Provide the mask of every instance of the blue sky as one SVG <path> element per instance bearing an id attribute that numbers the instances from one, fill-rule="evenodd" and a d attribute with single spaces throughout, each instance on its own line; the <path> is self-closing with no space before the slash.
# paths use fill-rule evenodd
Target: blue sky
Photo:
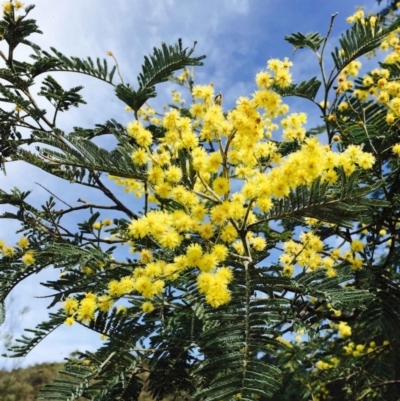
<path id="1" fill-rule="evenodd" d="M 268 59 L 288 57 L 294 62 L 293 75 L 296 82 L 318 74 L 316 59 L 310 52 L 304 50 L 293 53 L 292 46 L 284 40 L 284 36 L 296 32 L 318 31 L 325 35 L 332 14 L 338 12 L 331 38 L 329 50 L 335 46 L 340 33 L 347 29 L 346 17 L 352 14 L 357 5 L 366 5 L 366 12 L 378 10 L 375 0 L 369 0 L 364 4 L 356 0 L 323 1 L 319 0 L 186 0 L 85 0 L 69 0 L 65 2 L 55 2 L 51 0 L 38 0 L 30 16 L 36 20 L 44 35 L 37 35 L 31 39 L 46 50 L 53 46 L 66 55 L 82 57 L 106 57 L 106 51 L 112 51 L 117 57 L 124 80 L 134 85 L 145 55 L 150 53 L 163 42 L 173 44 L 181 37 L 185 46 L 191 47 L 194 41 L 198 42 L 195 55 L 207 55 L 204 66 L 196 69 L 196 82 L 200 84 L 214 82 L 216 91 L 224 94 L 224 107 L 229 110 L 239 96 L 249 95 L 255 90 L 254 75 L 264 68 Z M 132 117 L 124 111 L 124 105 L 114 96 L 112 87 L 97 80 L 80 75 L 60 73 L 53 76 L 62 84 L 68 86 L 85 85 L 83 93 L 88 105 L 70 111 L 59 119 L 59 126 L 67 132 L 71 131 L 73 126 L 91 127 L 113 117 L 125 125 Z M 33 276 L 15 288 L 10 297 L 8 315 L 5 325 L 0 328 L 0 352 L 3 352 L 1 338 L 11 330 L 19 337 L 24 327 L 32 328 L 47 317 L 47 300 L 35 298 L 50 293 L 38 285 L 41 281 L 57 277 L 58 273 L 47 271 L 39 275 Z M 75 204 L 79 196 L 91 201 L 97 195 L 85 189 L 65 183 L 23 163 L 14 163 L 7 166 L 7 177 L 0 175 L 0 188 L 9 189 L 15 186 L 24 190 L 34 190 L 30 199 L 36 206 L 48 198 L 48 193 L 33 182 L 38 182 L 59 195 L 65 200 Z M 94 350 L 101 342 L 97 334 L 91 333 L 77 324 L 72 327 L 62 327 L 47 338 L 25 358 L 21 361 L 0 359 L 0 367 L 25 366 L 44 361 L 60 361 L 75 350 Z M 318 123 L 319 115 L 316 109 L 302 101 L 295 100 L 291 105 L 293 111 L 308 111 L 311 126 Z M 12 245 L 19 236 L 14 235 L 17 226 L 0 219 L 0 237 Z M 168 102 L 171 86 L 165 83 L 157 88 L 160 98 L 151 105 L 161 105 Z M 31 53 L 23 48 L 18 54 L 20 59 Z M 30 309 L 22 315 L 17 314 L 26 306 Z M 127 197 L 125 202 L 134 202 L 133 198 Z M 0 205 L 0 213 L 8 209 Z M 102 199 L 96 198 L 96 203 L 101 203 Z M 0 50 L 5 45 L 1 41 Z"/>

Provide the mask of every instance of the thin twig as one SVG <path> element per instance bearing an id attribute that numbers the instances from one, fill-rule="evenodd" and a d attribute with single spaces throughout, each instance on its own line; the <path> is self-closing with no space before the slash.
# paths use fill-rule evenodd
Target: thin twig
<path id="1" fill-rule="evenodd" d="M 114 59 L 117 70 L 117 72 L 121 80 L 122 84 L 124 84 L 124 80 L 123 79 L 120 71 L 118 62 L 116 58 L 112 52 L 108 52 L 109 57 L 110 56 Z"/>
<path id="2" fill-rule="evenodd" d="M 138 216 L 128 208 L 117 198 L 115 196 L 101 181 L 100 178 L 96 177 L 95 176 L 95 180 L 98 185 L 100 190 L 110 199 L 114 201 L 116 205 L 120 208 L 120 210 L 126 213 L 130 218 L 138 220 Z"/>
<path id="3" fill-rule="evenodd" d="M 371 384 L 370 387 L 374 388 L 375 387 L 382 387 L 387 385 L 391 385 L 400 384 L 400 380 L 388 380 L 390 381 L 385 381 Z"/>
<path id="4" fill-rule="evenodd" d="M 40 186 L 54 197 L 57 199 L 61 202 L 68 206 L 68 207 L 73 208 L 73 207 L 64 201 L 54 194 L 48 189 L 41 184 L 37 182 L 34 183 Z"/>

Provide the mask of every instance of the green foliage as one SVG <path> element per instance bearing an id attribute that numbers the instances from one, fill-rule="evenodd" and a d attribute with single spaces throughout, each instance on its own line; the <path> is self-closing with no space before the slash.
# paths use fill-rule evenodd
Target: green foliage
<path id="1" fill-rule="evenodd" d="M 288 87 L 284 88 L 279 88 L 277 85 L 274 89 L 283 97 L 288 96 L 296 96 L 301 97 L 312 100 L 314 100 L 322 83 L 314 76 L 311 80 L 302 82 L 299 84 L 293 84 Z"/>
<path id="2" fill-rule="evenodd" d="M 38 325 L 36 329 L 26 329 L 27 332 L 33 333 L 33 337 L 30 337 L 23 335 L 21 339 L 16 340 L 24 345 L 14 346 L 10 349 L 14 353 L 14 357 L 18 357 L 25 356 L 31 350 L 40 342 L 47 336 L 64 322 L 65 316 L 61 313 L 62 311 L 60 309 L 59 313 L 55 314 L 54 313 L 49 315 L 50 319 L 49 320 Z"/>
<path id="3" fill-rule="evenodd" d="M 110 72 L 108 72 L 108 65 L 106 59 L 100 60 L 98 57 L 95 64 L 89 56 L 86 61 L 76 57 L 71 57 L 69 58 L 54 48 L 50 47 L 54 55 L 40 49 L 35 49 L 35 55 L 30 56 L 37 61 L 29 67 L 33 78 L 45 72 L 56 71 L 66 71 L 77 72 L 95 77 L 111 84 L 117 67 L 115 66 L 111 68 Z"/>
<path id="4" fill-rule="evenodd" d="M 301 33 L 296 33 L 289 36 L 285 36 L 285 40 L 294 46 L 295 50 L 300 49 L 304 49 L 302 48 L 307 47 L 314 51 L 318 51 L 320 47 L 324 40 L 324 38 L 317 32 L 312 32 L 305 35 Z"/>
<path id="5" fill-rule="evenodd" d="M 191 49 L 183 48 L 181 39 L 179 39 L 177 44 L 168 47 L 164 42 L 161 49 L 154 48 L 154 54 L 149 57 L 145 56 L 145 61 L 142 67 L 142 71 L 138 77 L 138 89 L 135 91 L 131 86 L 122 84 L 117 85 L 115 89 L 116 96 L 133 109 L 135 113 L 140 109 L 147 100 L 156 97 L 155 85 L 167 81 L 175 71 L 182 69 L 188 66 L 200 66 L 204 64 L 200 61 L 206 57 L 204 56 L 192 58 L 190 56 L 194 53 L 196 42 Z"/>
<path id="6" fill-rule="evenodd" d="M 332 57 L 336 67 L 339 71 L 349 64 L 352 61 L 372 51 L 377 48 L 382 40 L 390 33 L 398 29 L 400 25 L 400 21 L 397 19 L 393 22 L 385 27 L 380 24 L 373 25 L 369 23 L 362 23 L 362 21 L 358 21 L 340 37 L 339 42 L 341 47 L 336 47 L 332 55 Z M 340 54 L 341 50 L 343 50 L 345 54 Z"/>
<path id="7" fill-rule="evenodd" d="M 55 108 L 60 111 L 66 111 L 72 106 L 76 107 L 80 104 L 87 104 L 78 93 L 83 87 L 81 86 L 73 88 L 68 91 L 64 91 L 62 87 L 58 84 L 56 80 L 50 76 L 47 76 L 42 84 L 44 85 L 39 93 L 40 96 L 43 96 L 52 103 Z"/>
<path id="8" fill-rule="evenodd" d="M 319 180 L 315 181 L 311 188 L 301 186 L 292 191 L 286 198 L 275 203 L 274 208 L 267 214 L 266 221 L 282 219 L 286 217 L 313 217 L 333 224 L 351 228 L 353 224 L 369 214 L 373 207 L 390 207 L 390 203 L 381 200 L 364 198 L 365 196 L 377 190 L 383 184 L 379 182 L 375 182 L 373 186 L 369 186 L 357 187 L 362 181 L 358 172 L 347 178 L 343 175 L 343 184 L 335 190 L 333 189 L 328 190 L 328 183 L 323 183 Z"/>
<path id="9" fill-rule="evenodd" d="M 1 317 L 5 298 L 23 279 L 48 267 L 59 271 L 60 277 L 42 284 L 53 291 L 49 307 L 65 304 L 10 348 L 13 357 L 25 355 L 63 323 L 77 323 L 103 336 L 105 344 L 94 353 L 81 351 L 67 361 L 61 374 L 39 391 L 38 399 L 73 401 L 83 399 L 102 401 L 140 399 L 143 386 L 156 401 L 169 397 L 207 401 L 230 400 L 310 400 L 374 400 L 398 399 L 400 382 L 398 333 L 400 329 L 399 254 L 400 164 L 392 148 L 398 141 L 398 125 L 387 119 L 388 106 L 381 102 L 360 100 L 354 91 L 334 87 L 336 79 L 351 62 L 376 49 L 385 37 L 400 28 L 400 21 L 356 22 L 341 38 L 331 57 L 334 65 L 330 74 L 326 74 L 324 52 L 335 17 L 326 36 L 296 33 L 286 38 L 296 49 L 307 47 L 316 54 L 322 75 L 294 85 L 277 80 L 262 92 L 272 100 L 287 96 L 299 96 L 314 103 L 320 90 L 326 102 L 335 89 L 332 105 L 317 106 L 325 124 L 293 140 L 262 142 L 274 151 L 246 143 L 265 129 L 265 121 L 248 98 L 224 115 L 210 89 L 194 88 L 192 77 L 186 77 L 189 89 L 200 92 L 207 115 L 197 121 L 192 110 L 173 106 L 162 124 L 150 119 L 142 105 L 156 96 L 156 86 L 170 79 L 173 73 L 189 66 L 201 66 L 203 57 L 191 57 L 195 49 L 183 48 L 181 39 L 175 46 L 163 45 L 144 61 L 137 85 L 112 83 L 118 65 L 110 69 L 105 61 L 67 57 L 54 48 L 50 54 L 26 39 L 38 31 L 35 21 L 25 19 L 32 6 L 16 19 L 13 5 L 0 24 L 0 32 L 10 48 L 6 64 L 0 71 L 0 78 L 8 83 L 0 86 L 1 99 L 1 163 L 24 161 L 73 184 L 95 189 L 108 199 L 108 205 L 79 199 L 75 206 L 64 202 L 56 193 L 38 208 L 29 202 L 29 192 L 0 190 L 0 204 L 15 208 L 0 217 L 17 221 L 25 238 L 13 249 L 1 243 L 0 276 Z M 44 76 L 38 96 L 48 100 L 53 110 L 40 109 L 30 89 L 41 74 L 57 71 L 86 74 L 112 85 L 116 96 L 133 110 L 136 121 L 127 128 L 114 119 L 91 128 L 75 127 L 69 134 L 58 128 L 57 114 L 86 103 L 79 93 L 82 86 L 64 89 L 52 75 Z M 105 175 L 111 175 L 129 191 L 143 193 L 141 208 L 126 204 L 103 182 Z M 193 213 L 199 205 L 208 211 L 207 218 L 191 219 L 177 234 L 177 246 L 164 241 L 175 232 L 162 230 Z M 243 175 L 243 192 L 219 194 L 218 180 L 229 178 L 233 188 Z M 14 60 L 14 50 L 19 44 L 28 44 L 33 50 L 32 62 Z M 312 176 L 322 158 L 313 154 L 342 157 L 323 172 Z M 133 255 L 116 259 L 115 252 L 122 243 L 134 246 Z M 92 139 L 109 135 L 117 144 L 112 150 L 95 143 Z M 256 194 L 266 177 L 269 208 L 259 202 L 264 198 Z M 315 137 L 325 134 L 335 154 L 327 151 Z M 73 228 L 70 216 L 84 210 L 86 217 Z M 400 74 L 395 65 L 383 65 L 396 83 Z M 196 246 L 202 250 L 198 260 L 191 261 L 188 255 Z M 218 224 L 218 211 L 228 204 L 232 208 Z M 228 253 L 213 261 L 216 244 Z M 115 220 L 101 220 L 104 211 L 117 213 Z M 280 188 L 276 172 L 282 165 L 286 167 Z M 304 169 L 303 179 L 295 184 L 289 180 Z M 216 154 L 222 160 L 217 170 L 211 164 Z M 210 222 L 214 224 L 210 235 L 201 231 Z M 297 161 L 294 168 L 284 164 L 280 159 Z M 235 236 L 231 241 L 226 232 L 232 226 Z M 158 281 L 162 291 L 150 293 Z M 204 158 L 200 167 L 197 154 L 202 150 Z M 252 128 L 245 135 L 241 132 L 248 123 Z M 29 138 L 22 137 L 21 130 L 29 130 Z M 20 145 L 36 143 L 36 150 Z M 140 151 L 149 159 L 140 163 Z M 252 154 L 256 162 L 244 165 Z M 307 335 L 306 341 L 292 338 Z M 170 116 L 179 119 L 169 125 Z M 197 204 L 188 194 L 199 197 Z M 356 90 L 364 84 L 357 79 Z M 174 170 L 182 174 L 174 180 Z M 245 114 L 240 110 L 250 104 Z M 138 290 L 140 280 L 146 283 Z"/>

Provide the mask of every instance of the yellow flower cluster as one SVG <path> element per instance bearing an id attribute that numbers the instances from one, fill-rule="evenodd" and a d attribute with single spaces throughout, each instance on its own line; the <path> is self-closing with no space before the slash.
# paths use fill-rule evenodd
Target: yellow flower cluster
<path id="1" fill-rule="evenodd" d="M 66 299 L 66 300 L 64 303 L 64 309 L 65 313 L 69 315 L 73 315 L 76 310 L 77 310 L 78 306 L 78 301 L 74 298 L 70 297 Z"/>
<path id="2" fill-rule="evenodd" d="M 341 321 L 336 327 L 338 330 L 339 336 L 343 338 L 348 337 L 350 337 L 352 333 L 351 327 L 349 326 L 347 322 L 345 322 Z"/>
<path id="3" fill-rule="evenodd" d="M 282 135 L 284 140 L 289 141 L 296 141 L 294 140 L 302 141 L 305 139 L 306 129 L 302 125 L 307 122 L 307 115 L 304 113 L 293 113 L 281 120 L 281 125 L 283 129 Z"/>
<path id="4" fill-rule="evenodd" d="M 91 293 L 87 293 L 84 298 L 80 301 L 76 316 L 77 316 L 77 320 L 86 323 L 90 322 L 93 318 L 95 312 L 98 306 L 97 305 L 96 299 L 97 299 L 96 295 L 95 295 Z"/>
<path id="5" fill-rule="evenodd" d="M 290 277 L 294 274 L 294 267 L 296 263 L 303 268 L 309 271 L 312 271 L 319 267 L 326 267 L 328 276 L 332 276 L 336 275 L 334 268 L 334 259 L 327 257 L 323 260 L 320 253 L 323 249 L 323 243 L 321 239 L 311 232 L 300 233 L 300 241 L 289 240 L 284 243 L 284 252 L 279 259 L 283 267 L 282 271 L 283 275 Z"/>
<path id="6" fill-rule="evenodd" d="M 110 310 L 114 303 L 113 299 L 109 296 L 107 295 L 103 295 L 97 298 L 97 305 L 100 311 L 104 312 L 108 312 Z"/>
<path id="7" fill-rule="evenodd" d="M 334 316 L 341 316 L 342 313 L 341 310 L 337 310 L 333 308 L 333 306 L 329 303 L 326 305 L 330 312 L 332 312 Z"/>
<path id="8" fill-rule="evenodd" d="M 133 137 L 139 146 L 144 148 L 148 147 L 153 143 L 153 139 L 152 134 L 150 131 L 145 129 L 138 121 L 134 121 L 133 123 L 129 123 L 127 127 L 127 132 L 129 136 Z"/>
<path id="9" fill-rule="evenodd" d="M 21 248 L 21 249 L 25 249 L 29 247 L 29 242 L 28 238 L 24 237 L 23 237 L 17 242 L 17 246 Z"/>
<path id="10" fill-rule="evenodd" d="M 370 95 L 379 103 L 385 105 L 388 109 L 386 120 L 388 124 L 393 124 L 400 116 L 400 82 L 394 79 L 390 79 L 390 73 L 388 69 L 379 69 L 377 68 L 362 77 L 363 88 L 358 88 L 353 91 L 353 96 L 364 102 Z M 400 60 L 400 32 L 397 30 L 388 35 L 381 43 L 380 49 L 384 51 L 390 51 L 384 60 L 385 64 L 397 64 Z M 337 93 L 344 93 L 353 89 L 354 83 L 347 78 L 357 76 L 361 63 L 355 60 L 343 69 L 338 77 L 338 84 Z M 345 112 L 348 108 L 348 102 L 342 102 L 338 107 L 339 112 Z M 349 19 L 357 20 L 363 17 L 363 13 L 361 9 Z M 375 16 L 369 16 L 369 23 L 374 25 L 376 20 Z"/>
<path id="11" fill-rule="evenodd" d="M 361 344 L 356 345 L 354 342 L 351 342 L 347 345 L 343 346 L 343 348 L 346 354 L 348 355 L 352 355 L 353 357 L 357 357 L 361 355 L 365 349 L 365 345 Z M 372 352 L 376 345 L 375 346 L 375 342 L 371 342 L 372 345 L 369 352 Z"/>
<path id="12" fill-rule="evenodd" d="M 347 261 L 353 270 L 358 270 L 362 268 L 363 264 L 362 259 L 355 256 L 355 253 L 359 253 L 363 251 L 365 244 L 361 241 L 356 239 L 351 241 L 350 246 L 350 250 L 346 250 L 341 254 L 340 249 L 334 249 L 329 256 L 323 257 L 321 252 L 323 249 L 323 244 L 320 238 L 310 232 L 300 234 L 300 241 L 290 240 L 284 243 L 284 252 L 279 259 L 283 267 L 282 273 L 290 278 L 293 274 L 296 263 L 307 271 L 312 271 L 318 268 L 325 268 L 328 277 L 335 277 L 337 274 L 335 267 L 337 266 L 338 262 Z M 337 311 L 331 310 L 335 311 L 335 316 Z"/>
<path id="13" fill-rule="evenodd" d="M 181 93 L 175 90 L 172 90 L 172 100 L 174 103 L 178 103 L 178 104 L 182 105 L 186 102 L 185 101 L 181 96 L 183 95 Z"/>
<path id="14" fill-rule="evenodd" d="M 343 346 L 343 350 L 345 351 L 345 354 L 350 356 L 357 357 L 364 354 L 368 354 L 374 352 L 379 352 L 383 351 L 384 347 L 388 345 L 390 343 L 387 341 L 383 341 L 382 345 L 379 350 L 375 341 L 370 341 L 368 345 L 360 344 L 355 344 L 354 342 L 350 342 L 348 345 Z"/>
<path id="15" fill-rule="evenodd" d="M 100 230 L 101 228 L 101 222 L 96 222 L 92 224 L 92 228 L 95 230 Z"/>
<path id="16" fill-rule="evenodd" d="M 393 145 L 392 150 L 392 151 L 395 155 L 399 157 L 400 155 L 400 143 Z"/>
<path id="17" fill-rule="evenodd" d="M 150 313 L 154 310 L 154 306 L 151 302 L 147 301 L 142 304 L 142 311 L 145 313 Z"/>
<path id="18" fill-rule="evenodd" d="M 335 277 L 337 274 L 337 264 L 347 261 L 353 270 L 358 270 L 362 268 L 363 264 L 362 259 L 354 255 L 363 251 L 365 245 L 361 240 L 355 239 L 350 242 L 350 249 L 341 253 L 340 249 L 333 249 L 329 256 L 326 256 L 326 252 L 323 249 L 324 244 L 320 238 L 311 232 L 301 232 L 299 241 L 289 240 L 284 243 L 284 251 L 279 259 L 282 266 L 282 274 L 289 277 L 293 275 L 296 264 L 307 271 L 312 271 L 318 268 L 324 268 L 328 277 Z"/>
<path id="19" fill-rule="evenodd" d="M 146 278 L 143 280 L 138 279 L 134 286 L 134 280 L 129 277 L 125 277 L 118 281 L 113 281 L 109 283 L 109 294 L 105 294 L 100 296 L 90 293 L 86 293 L 84 298 L 79 301 L 75 297 L 70 297 L 66 299 L 63 305 L 65 313 L 69 315 L 64 324 L 71 325 L 74 323 L 75 319 L 84 323 L 88 323 L 94 318 L 96 311 L 107 312 L 113 307 L 116 298 L 118 298 L 123 295 L 128 294 L 135 290 L 141 292 L 146 297 L 151 297 L 155 295 L 154 288 L 158 287 L 156 282 L 154 285 Z M 151 313 L 154 309 L 154 305 L 148 301 L 142 304 L 142 311 L 145 313 Z M 118 313 L 126 313 L 126 307 L 120 306 L 116 309 Z M 160 292 L 163 288 L 163 283 L 157 291 Z"/>
<path id="20" fill-rule="evenodd" d="M 189 215 L 182 211 L 178 211 L 173 215 L 165 211 L 157 210 L 149 211 L 148 214 L 142 218 L 137 220 L 132 220 L 129 226 L 129 233 L 134 238 L 143 238 L 150 234 L 163 248 L 174 249 L 180 245 L 183 239 L 181 232 L 190 231 L 194 228 L 192 220 Z M 176 220 L 172 218 L 176 216 Z"/>
<path id="21" fill-rule="evenodd" d="M 154 118 L 156 122 L 158 118 L 154 117 L 156 113 L 154 109 L 147 105 L 145 105 L 145 106 L 138 110 L 138 117 L 142 119 L 144 121 L 148 121 L 153 122 L 153 120 Z M 134 111 L 130 108 L 128 109 L 131 109 L 126 111 Z"/>
<path id="22" fill-rule="evenodd" d="M 187 80 L 190 75 L 190 71 L 189 70 L 185 68 L 183 72 L 178 76 L 176 77 L 179 82 L 183 82 Z"/>
<path id="23" fill-rule="evenodd" d="M 79 301 L 75 297 L 70 297 L 66 299 L 63 305 L 65 313 L 69 315 L 65 322 L 68 325 L 72 325 L 75 319 L 84 323 L 89 323 L 94 317 L 96 311 L 99 310 L 102 312 L 107 312 L 110 310 L 114 303 L 113 299 L 107 295 L 103 295 L 98 297 L 92 293 L 86 293 L 84 298 Z"/>
<path id="24" fill-rule="evenodd" d="M 352 81 L 348 78 L 353 77 L 357 77 L 360 69 L 362 65 L 360 61 L 356 60 L 350 62 L 341 72 L 337 79 L 338 83 L 338 86 L 336 92 L 339 93 L 344 93 L 352 89 L 354 85 L 353 81 Z M 345 55 L 344 53 L 341 54 Z"/>
<path id="25" fill-rule="evenodd" d="M 261 72 L 256 75 L 256 82 L 257 86 L 261 89 L 267 89 L 274 85 L 284 88 L 288 87 L 292 82 L 292 76 L 290 72 L 290 68 L 294 64 L 285 57 L 284 61 L 277 59 L 272 59 L 268 61 L 267 66 L 271 73 L 267 72 Z"/>
<path id="26" fill-rule="evenodd" d="M 102 221 L 98 221 L 92 224 L 92 228 L 95 230 L 100 230 L 103 226 L 106 227 L 111 225 L 112 224 L 112 220 L 108 218 L 107 218 Z"/>
<path id="27" fill-rule="evenodd" d="M 315 365 L 318 370 L 328 370 L 336 367 L 339 363 L 339 359 L 335 357 L 332 357 L 328 362 L 320 360 L 321 361 L 317 361 Z"/>
<path id="28" fill-rule="evenodd" d="M 368 345 L 360 344 L 356 344 L 353 342 L 351 342 L 347 345 L 343 346 L 343 350 L 345 351 L 345 354 L 350 356 L 357 357 L 361 355 L 368 354 L 374 352 L 381 352 L 383 351 L 385 346 L 389 345 L 389 342 L 385 340 L 379 348 L 378 349 L 377 345 L 375 341 L 370 341 Z"/>
<path id="29" fill-rule="evenodd" d="M 355 23 L 358 21 L 360 21 L 362 25 L 367 26 L 369 25 L 372 28 L 374 28 L 376 24 L 377 20 L 377 16 L 371 13 L 366 18 L 365 15 L 363 7 L 356 7 L 356 9 L 355 13 L 347 18 L 347 22 L 350 23 Z"/>
<path id="30" fill-rule="evenodd" d="M 5 241 L 1 240 L 0 241 L 0 254 L 1 254 L 5 257 L 10 257 L 14 256 L 15 252 L 15 251 L 14 247 L 6 245 Z"/>
<path id="31" fill-rule="evenodd" d="M 160 124 L 167 131 L 156 146 L 150 133 L 139 120 L 128 124 L 127 133 L 136 140 L 138 147 L 132 154 L 132 161 L 138 165 L 147 167 L 146 185 L 148 201 L 155 206 L 142 217 L 131 222 L 126 233 L 120 235 L 134 241 L 148 237 L 156 246 L 180 252 L 172 262 L 154 261 L 150 251 L 146 249 L 141 257 L 144 267 L 136 268 L 131 277 L 110 283 L 109 296 L 116 297 L 135 291 L 147 298 L 152 298 L 162 291 L 165 280 L 175 280 L 185 269 L 199 269 L 199 289 L 210 305 L 216 307 L 229 301 L 228 280 L 219 276 L 229 268 L 221 265 L 228 253 L 251 258 L 253 252 L 259 252 L 266 248 L 266 238 L 257 234 L 257 225 L 263 221 L 263 214 L 268 213 L 276 200 L 283 198 L 299 186 L 310 186 L 318 177 L 332 185 L 338 180 L 337 168 L 342 167 L 348 176 L 357 168 L 370 169 L 374 162 L 374 157 L 357 146 L 351 147 L 339 155 L 313 137 L 306 138 L 304 124 L 308 121 L 305 113 L 289 113 L 289 107 L 282 103 L 282 97 L 271 89 L 275 86 L 285 87 L 291 84 L 290 61 L 273 59 L 268 62 L 267 70 L 257 74 L 256 83 L 258 88 L 251 98 L 240 97 L 231 111 L 224 113 L 221 105 L 214 102 L 214 90 L 212 85 L 195 85 L 192 92 L 195 103 L 190 107 L 191 118 L 183 116 L 175 108 L 166 111 Z M 322 241 L 309 233 L 310 238 L 299 245 L 303 249 L 295 260 L 311 270 L 323 263 L 320 254 Z M 300 149 L 283 157 L 276 142 L 271 140 L 273 131 L 278 129 L 277 117 L 283 117 L 280 122 L 285 141 L 297 141 Z M 143 181 L 112 177 L 120 184 L 141 194 L 144 185 Z M 180 206 L 180 210 L 170 211 L 156 207 L 162 199 L 171 200 Z M 292 274 L 294 250 L 286 252 L 288 259 L 284 264 L 288 275 Z M 179 157 L 181 150 L 191 154 L 183 166 Z M 353 61 L 346 74 L 353 75 L 360 65 Z M 216 143 L 214 149 L 207 149 L 206 142 Z M 324 262 L 326 268 L 333 267 L 327 258 Z M 195 242 L 197 238 L 204 239 L 203 246 Z M 185 240 L 191 240 L 191 245 L 182 246 Z M 183 179 L 188 170 L 192 175 Z M 122 280 L 128 280 L 123 286 Z"/>
<path id="32" fill-rule="evenodd" d="M 364 247 L 364 243 L 362 241 L 358 240 L 352 240 L 351 245 L 351 250 L 356 253 L 359 253 L 363 251 Z"/>
<path id="33" fill-rule="evenodd" d="M 215 245 L 210 253 L 204 252 L 199 244 L 192 244 L 187 249 L 186 255 L 176 256 L 173 263 L 167 263 L 163 261 L 151 261 L 153 258 L 149 250 L 143 250 L 141 253 L 141 260 L 147 262 L 144 267 L 135 269 L 132 276 L 126 276 L 119 280 L 114 280 L 109 283 L 108 292 L 111 297 L 116 298 L 136 292 L 147 298 L 152 298 L 159 294 L 163 289 L 165 284 L 165 280 L 175 280 L 185 269 L 196 267 L 205 274 L 199 274 L 198 286 L 201 293 L 205 294 L 206 298 L 211 305 L 218 306 L 229 301 L 230 297 L 227 287 L 232 278 L 232 274 L 230 269 L 226 267 L 220 267 L 213 273 L 209 273 L 213 270 L 226 258 L 228 251 L 224 245 Z"/>
<path id="34" fill-rule="evenodd" d="M 347 18 L 347 22 L 349 23 L 353 23 L 357 21 L 363 20 L 365 15 L 362 7 L 357 7 L 355 13 Z"/>
<path id="35" fill-rule="evenodd" d="M 25 237 L 21 237 L 17 243 L 17 247 L 24 251 L 25 249 L 25 253 L 18 252 L 18 249 L 11 246 L 6 245 L 6 243 L 2 240 L 0 240 L 0 254 L 4 257 L 11 258 L 15 256 L 20 257 L 23 264 L 27 266 L 31 265 L 35 263 L 34 250 L 26 250 L 29 247 L 29 240 Z"/>
<path id="36" fill-rule="evenodd" d="M 129 193 L 134 192 L 136 197 L 140 197 L 144 194 L 143 188 L 143 184 L 140 182 L 136 180 L 132 179 L 127 179 L 110 175 L 109 174 L 109 178 L 115 181 L 116 184 L 119 185 L 123 186 L 126 193 Z"/>
<path id="37" fill-rule="evenodd" d="M 380 46 L 380 49 L 384 51 L 390 51 L 390 53 L 385 57 L 384 62 L 389 64 L 393 64 L 397 63 L 400 59 L 400 42 L 399 33 L 395 31 L 395 32 L 390 33 L 382 42 Z"/>
<path id="38" fill-rule="evenodd" d="M 216 273 L 204 272 L 200 273 L 198 277 L 198 284 L 199 292 L 205 295 L 206 302 L 213 307 L 218 307 L 225 304 L 229 302 L 231 298 L 230 292 L 228 289 L 228 285 L 233 278 L 232 270 L 227 267 L 221 267 L 214 272 Z"/>
<path id="39" fill-rule="evenodd" d="M 25 6 L 24 5 L 20 0 L 14 0 L 13 2 L 7 1 L 2 4 L 3 12 L 5 14 L 11 13 L 12 10 L 18 10 Z"/>
<path id="40" fill-rule="evenodd" d="M 357 270 L 361 269 L 363 265 L 363 261 L 362 259 L 355 256 L 354 251 L 350 250 L 346 251 L 345 251 L 342 256 L 343 260 L 349 262 L 353 270 Z"/>
<path id="41" fill-rule="evenodd" d="M 30 265 L 34 264 L 35 262 L 34 252 L 31 250 L 29 251 L 27 251 L 22 257 L 22 263 L 27 266 Z"/>

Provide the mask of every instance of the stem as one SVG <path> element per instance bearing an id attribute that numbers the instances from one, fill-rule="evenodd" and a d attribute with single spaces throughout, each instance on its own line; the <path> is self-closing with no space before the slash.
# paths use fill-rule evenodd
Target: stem
<path id="1" fill-rule="evenodd" d="M 37 182 L 34 182 L 41 187 L 46 191 L 51 194 L 54 198 L 58 199 L 59 201 L 63 203 L 67 206 L 71 208 L 73 208 L 72 206 L 65 202 L 49 190 L 41 184 Z"/>
<path id="2" fill-rule="evenodd" d="M 145 195 L 145 206 L 144 215 L 147 215 L 148 209 L 148 186 L 147 179 L 144 183 Z"/>
<path id="3" fill-rule="evenodd" d="M 245 323 L 244 356 L 243 364 L 242 379 L 242 383 L 241 388 L 244 389 L 245 387 L 245 383 L 247 368 L 249 357 L 250 326 L 250 283 L 249 266 L 249 262 L 245 260 L 244 264 L 245 270 L 245 311 L 246 309 Z"/>
<path id="4" fill-rule="evenodd" d="M 27 89 L 22 92 L 29 98 L 29 99 L 36 110 L 40 110 L 40 109 L 35 100 L 32 96 L 28 89 Z M 52 129 L 56 126 L 51 122 L 44 116 L 42 116 L 41 119 Z"/>
<path id="5" fill-rule="evenodd" d="M 120 210 L 125 212 L 130 218 L 137 220 L 138 216 L 128 208 L 117 198 L 115 196 L 101 181 L 100 178 L 96 177 L 95 176 L 95 180 L 99 187 L 102 191 L 109 199 L 113 200 L 116 205 L 118 206 Z"/>
<path id="6" fill-rule="evenodd" d="M 387 380 L 389 381 L 385 381 L 371 384 L 370 387 L 374 388 L 376 387 L 380 387 L 388 385 L 391 385 L 400 384 L 400 380 Z"/>
<path id="7" fill-rule="evenodd" d="M 117 72 L 120 78 L 123 85 L 124 85 L 124 81 L 123 79 L 120 71 L 118 62 L 114 55 L 111 52 L 111 57 L 114 59 L 117 70 Z"/>
<path id="8" fill-rule="evenodd" d="M 337 13 L 333 14 L 332 14 L 329 27 L 325 38 L 324 38 L 321 50 L 321 54 L 320 55 L 317 53 L 322 76 L 325 88 L 326 88 L 326 79 L 325 70 L 323 62 L 323 59 L 324 53 L 328 39 L 332 30 L 335 17 L 339 14 Z"/>
<path id="9" fill-rule="evenodd" d="M 54 113 L 53 120 L 53 122 L 52 122 L 55 127 L 56 124 L 56 120 L 59 109 L 59 107 L 60 103 L 58 103 Z"/>

